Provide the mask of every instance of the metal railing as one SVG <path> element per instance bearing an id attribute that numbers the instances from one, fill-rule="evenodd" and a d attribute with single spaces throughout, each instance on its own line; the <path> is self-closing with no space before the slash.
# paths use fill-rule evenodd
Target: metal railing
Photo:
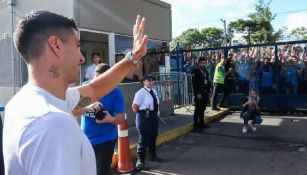
<path id="1" fill-rule="evenodd" d="M 192 105 L 193 103 L 193 93 L 192 82 L 192 78 L 191 74 L 188 74 L 184 72 L 175 72 L 165 73 L 153 72 L 152 75 L 156 78 L 155 87 L 160 95 L 162 94 L 162 96 L 160 99 L 164 100 L 163 94 L 169 94 L 174 104 L 174 109 L 176 109 Z M 170 87 L 165 88 L 165 85 L 167 85 Z"/>
<path id="2" fill-rule="evenodd" d="M 4 107 L 1 107 L 0 105 L 0 119 L 3 124 L 4 116 Z"/>

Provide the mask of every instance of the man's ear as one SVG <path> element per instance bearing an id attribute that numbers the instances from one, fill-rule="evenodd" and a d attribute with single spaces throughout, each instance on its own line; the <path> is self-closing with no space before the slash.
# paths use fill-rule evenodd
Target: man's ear
<path id="1" fill-rule="evenodd" d="M 61 54 L 62 50 L 61 49 L 62 43 L 60 39 L 61 38 L 57 38 L 59 37 L 52 35 L 54 36 L 50 36 L 48 39 L 48 44 L 50 48 L 55 55 L 59 57 L 62 53 Z"/>

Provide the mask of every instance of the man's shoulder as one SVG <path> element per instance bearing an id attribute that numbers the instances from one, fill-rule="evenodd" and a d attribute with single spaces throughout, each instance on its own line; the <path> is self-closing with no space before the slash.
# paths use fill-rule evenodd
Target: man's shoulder
<path id="1" fill-rule="evenodd" d="M 28 114 L 29 113 L 40 115 L 46 114 L 45 113 L 49 110 L 45 109 L 48 108 L 47 102 L 45 98 L 44 97 L 45 92 L 41 90 L 31 89 L 31 87 L 25 86 L 10 100 L 6 106 L 6 112 L 5 110 L 6 115 L 19 116 L 23 116 Z"/>
<path id="2" fill-rule="evenodd" d="M 135 94 L 136 95 L 140 95 L 144 93 L 146 91 L 144 87 L 140 88 Z"/>

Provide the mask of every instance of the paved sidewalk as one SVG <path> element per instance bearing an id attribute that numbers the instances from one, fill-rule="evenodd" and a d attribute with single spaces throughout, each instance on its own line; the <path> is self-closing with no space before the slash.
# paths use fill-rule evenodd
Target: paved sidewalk
<path id="1" fill-rule="evenodd" d="M 185 107 L 178 109 L 176 109 L 174 115 L 169 116 L 162 118 L 165 120 L 165 124 L 161 122 L 159 124 L 159 135 L 157 139 L 157 145 L 160 145 L 171 140 L 183 135 L 193 130 L 193 118 L 194 106 L 187 106 L 189 107 Z M 221 118 L 226 115 L 230 110 L 227 108 L 223 108 L 219 111 L 212 111 L 208 106 L 205 112 L 205 123 L 208 123 L 214 120 Z M 136 158 L 136 145 L 138 141 L 138 135 L 137 130 L 135 126 L 128 128 L 131 154 L 132 158 Z M 118 157 L 117 153 L 115 153 L 113 158 L 112 167 L 116 166 L 118 161 Z"/>

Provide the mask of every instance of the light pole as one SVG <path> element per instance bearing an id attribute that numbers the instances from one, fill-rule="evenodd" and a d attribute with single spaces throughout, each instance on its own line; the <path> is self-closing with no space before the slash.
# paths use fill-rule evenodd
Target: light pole
<path id="1" fill-rule="evenodd" d="M 13 82 L 13 94 L 17 93 L 16 92 L 16 72 L 15 68 L 16 60 L 14 52 L 15 50 L 13 39 L 14 29 L 14 7 L 16 4 L 16 0 L 7 0 L 7 3 L 10 7 L 11 19 L 10 17 L 11 29 L 10 33 L 11 37 L 11 52 L 12 62 Z"/>
<path id="2" fill-rule="evenodd" d="M 226 25 L 226 20 L 223 20 L 222 18 L 220 19 L 224 26 L 225 40 L 225 45 L 227 48 L 227 38 Z"/>

